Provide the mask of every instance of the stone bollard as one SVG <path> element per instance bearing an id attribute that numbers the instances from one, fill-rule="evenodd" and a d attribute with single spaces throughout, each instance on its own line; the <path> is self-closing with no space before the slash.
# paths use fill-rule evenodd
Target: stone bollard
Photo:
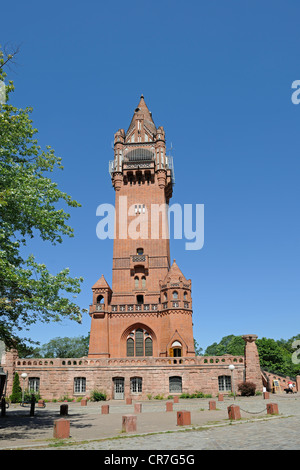
<path id="1" fill-rule="evenodd" d="M 122 432 L 132 432 L 136 431 L 137 427 L 137 417 L 134 415 L 126 415 L 122 416 Z"/>
<path id="2" fill-rule="evenodd" d="M 60 415 L 63 416 L 67 416 L 68 414 L 68 406 L 67 404 L 64 404 L 60 405 Z"/>
<path id="3" fill-rule="evenodd" d="M 41 399 L 39 400 L 38 401 L 38 407 L 40 408 L 44 408 L 45 406 L 45 401 Z"/>
<path id="4" fill-rule="evenodd" d="M 177 414 L 177 425 L 182 426 L 186 425 L 190 425 L 191 423 L 191 415 L 190 411 L 182 410 L 184 411 L 178 411 Z"/>
<path id="5" fill-rule="evenodd" d="M 216 401 L 210 400 L 209 403 L 209 410 L 216 410 Z"/>
<path id="6" fill-rule="evenodd" d="M 102 405 L 101 408 L 101 413 L 104 414 L 109 414 L 109 405 L 105 404 L 107 405 Z"/>
<path id="7" fill-rule="evenodd" d="M 81 400 L 81 406 L 87 406 L 87 399 L 85 398 Z"/>
<path id="8" fill-rule="evenodd" d="M 269 399 L 269 392 L 263 392 L 263 398 L 265 399 Z"/>
<path id="9" fill-rule="evenodd" d="M 128 405 L 132 404 L 132 398 L 126 398 L 126 404 Z"/>
<path id="10" fill-rule="evenodd" d="M 223 394 L 219 394 L 218 397 L 218 401 L 224 401 L 224 397 Z"/>
<path id="11" fill-rule="evenodd" d="M 167 412 L 172 411 L 173 411 L 173 403 L 171 401 L 167 401 L 166 404 L 166 410 Z"/>
<path id="12" fill-rule="evenodd" d="M 278 404 L 276 403 L 268 403 L 266 409 L 267 407 L 267 414 L 276 415 L 280 414 L 279 413 L 278 408 Z"/>
<path id="13" fill-rule="evenodd" d="M 142 411 L 142 404 L 140 403 L 135 403 L 134 406 L 134 412 L 137 413 L 141 413 Z"/>
<path id="14" fill-rule="evenodd" d="M 173 398 L 173 402 L 175 403 L 179 403 L 179 397 L 177 396 Z"/>
<path id="15" fill-rule="evenodd" d="M 62 439 L 69 438 L 70 436 L 70 420 L 64 419 L 62 418 L 54 421 L 54 426 L 53 437 L 57 439 Z"/>
<path id="16" fill-rule="evenodd" d="M 228 413 L 229 419 L 233 420 L 237 420 L 241 419 L 240 409 L 239 406 L 235 405 L 231 405 L 226 409 L 228 409 Z"/>

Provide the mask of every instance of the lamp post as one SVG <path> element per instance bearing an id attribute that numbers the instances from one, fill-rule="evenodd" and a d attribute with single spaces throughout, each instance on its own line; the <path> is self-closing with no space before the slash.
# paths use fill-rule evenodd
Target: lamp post
<path id="1" fill-rule="evenodd" d="M 24 401 L 25 385 L 25 381 L 27 377 L 27 372 L 26 374 L 25 372 L 21 374 L 21 376 L 23 380 L 22 395 L 22 406 L 24 405 Z"/>
<path id="2" fill-rule="evenodd" d="M 231 372 L 231 381 L 232 391 L 234 395 L 234 401 L 235 399 L 235 393 L 234 378 L 233 372 L 235 368 L 236 367 L 232 364 L 230 364 L 229 367 L 228 367 Z"/>

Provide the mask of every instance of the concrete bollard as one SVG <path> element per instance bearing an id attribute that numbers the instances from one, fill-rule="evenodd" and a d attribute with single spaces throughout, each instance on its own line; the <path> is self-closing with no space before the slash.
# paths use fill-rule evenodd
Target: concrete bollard
<path id="1" fill-rule="evenodd" d="M 102 405 L 101 408 L 101 413 L 104 414 L 109 414 L 109 405 L 105 404 L 107 405 Z"/>
<path id="2" fill-rule="evenodd" d="M 228 409 L 228 413 L 229 419 L 233 420 L 237 420 L 241 419 L 240 409 L 239 406 L 235 405 L 232 405 L 227 408 Z"/>
<path id="3" fill-rule="evenodd" d="M 177 396 L 173 398 L 173 402 L 175 403 L 179 403 L 179 397 Z"/>
<path id="4" fill-rule="evenodd" d="M 210 400 L 209 403 L 209 410 L 216 410 L 216 401 Z"/>
<path id="5" fill-rule="evenodd" d="M 166 404 L 166 410 L 167 412 L 172 411 L 173 411 L 173 403 L 171 401 L 167 401 Z"/>
<path id="6" fill-rule="evenodd" d="M 135 403 L 134 406 L 134 412 L 137 413 L 141 413 L 142 411 L 142 404 L 140 403 Z"/>
<path id="7" fill-rule="evenodd" d="M 70 420 L 67 420 L 62 418 L 54 421 L 54 426 L 53 437 L 57 439 L 62 439 L 69 438 L 70 436 Z"/>
<path id="8" fill-rule="evenodd" d="M 132 398 L 126 398 L 126 404 L 128 405 L 132 404 Z"/>
<path id="9" fill-rule="evenodd" d="M 81 400 L 81 406 L 87 406 L 87 399 L 85 398 Z"/>
<path id="10" fill-rule="evenodd" d="M 182 426 L 186 425 L 190 425 L 191 423 L 191 415 L 190 411 L 182 410 L 184 411 L 178 411 L 177 414 L 177 425 Z"/>
<path id="11" fill-rule="evenodd" d="M 263 392 L 263 398 L 265 399 L 269 399 L 269 392 Z"/>
<path id="12" fill-rule="evenodd" d="M 63 416 L 67 416 L 68 414 L 68 406 L 67 404 L 64 404 L 60 405 L 60 415 Z"/>
<path id="13" fill-rule="evenodd" d="M 218 401 L 224 401 L 224 397 L 223 394 L 219 394 L 218 397 Z"/>
<path id="14" fill-rule="evenodd" d="M 266 409 L 267 407 L 267 414 L 276 415 L 280 414 L 279 413 L 278 408 L 278 404 L 276 403 L 268 403 Z"/>
<path id="15" fill-rule="evenodd" d="M 122 416 L 122 432 L 132 432 L 136 431 L 137 427 L 137 417 L 134 415 L 126 415 Z"/>

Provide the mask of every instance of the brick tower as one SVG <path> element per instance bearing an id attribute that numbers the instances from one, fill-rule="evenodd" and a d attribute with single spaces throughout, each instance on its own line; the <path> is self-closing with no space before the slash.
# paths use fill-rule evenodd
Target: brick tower
<path id="1" fill-rule="evenodd" d="M 166 155 L 165 133 L 163 127 L 156 127 L 142 95 L 127 131 L 120 129 L 114 136 L 114 158 L 108 166 L 115 191 L 115 233 L 113 253 L 112 289 L 102 276 L 92 288 L 93 294 L 93 303 L 90 307 L 91 325 L 89 357 L 111 357 L 115 358 L 145 356 L 165 357 L 170 356 L 195 356 L 194 347 L 192 321 L 191 281 L 186 279 L 174 260 L 171 266 L 167 214 L 169 201 L 172 196 L 174 177 L 172 157 Z"/>

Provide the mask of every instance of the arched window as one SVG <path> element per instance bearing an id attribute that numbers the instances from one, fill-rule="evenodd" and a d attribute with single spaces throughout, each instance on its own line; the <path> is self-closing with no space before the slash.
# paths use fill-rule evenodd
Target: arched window
<path id="1" fill-rule="evenodd" d="M 184 300 L 187 300 L 187 292 L 184 292 L 184 297 L 183 295 Z"/>
<path id="2" fill-rule="evenodd" d="M 102 295 L 98 295 L 96 301 L 97 304 L 104 303 L 104 297 Z"/>
<path id="3" fill-rule="evenodd" d="M 182 393 L 182 377 L 176 376 L 172 376 L 170 377 L 169 378 L 169 392 L 172 393 Z"/>
<path id="4" fill-rule="evenodd" d="M 146 278 L 144 275 L 142 278 L 142 288 L 145 288 L 146 286 Z"/>
<path id="5" fill-rule="evenodd" d="M 153 341 L 151 335 L 145 330 L 138 328 L 138 329 L 131 331 L 127 338 L 126 347 L 126 351 L 127 357 L 153 356 Z"/>
<path id="6" fill-rule="evenodd" d="M 137 276 L 134 278 L 135 282 L 135 288 L 139 288 L 139 277 Z"/>
<path id="7" fill-rule="evenodd" d="M 127 341 L 127 357 L 133 357 L 134 355 L 134 339 L 132 338 L 128 338 Z"/>
<path id="8" fill-rule="evenodd" d="M 177 291 L 173 291 L 173 299 L 178 299 L 178 292 Z"/>
<path id="9" fill-rule="evenodd" d="M 137 251 L 137 255 L 142 255 L 144 252 L 143 248 L 138 248 Z"/>
<path id="10" fill-rule="evenodd" d="M 166 303 L 167 299 L 167 294 L 165 291 L 164 296 L 164 300 Z"/>

